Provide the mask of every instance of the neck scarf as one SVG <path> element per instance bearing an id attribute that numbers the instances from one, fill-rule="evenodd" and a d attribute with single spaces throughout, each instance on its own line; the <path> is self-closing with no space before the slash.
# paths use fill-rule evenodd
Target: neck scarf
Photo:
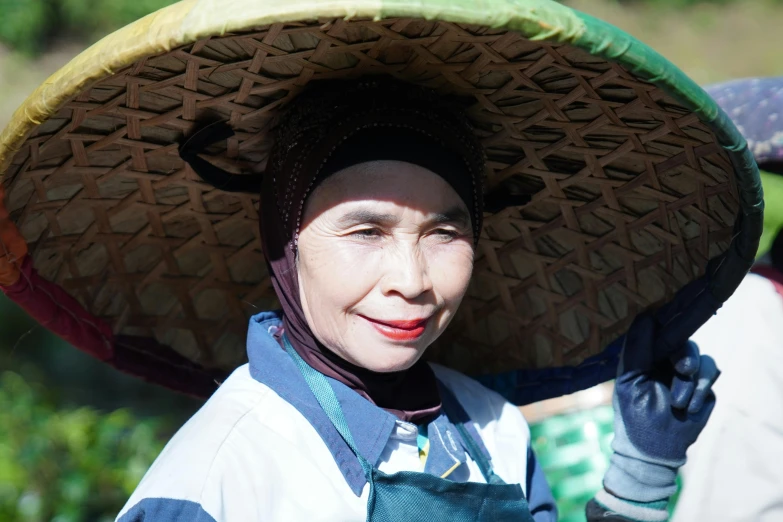
<path id="1" fill-rule="evenodd" d="M 405 421 L 422 424 L 438 415 L 441 404 L 436 378 L 429 365 L 421 359 L 407 370 L 385 373 L 374 372 L 349 363 L 318 342 L 306 321 L 300 300 L 296 263 L 296 248 L 302 214 L 306 199 L 323 179 L 349 166 L 373 160 L 399 160 L 420 165 L 443 177 L 463 200 L 471 213 L 475 242 L 479 237 L 482 213 L 481 178 L 485 158 L 467 120 L 453 104 L 425 89 L 386 80 L 370 79 L 356 82 L 319 82 L 315 88 L 300 95 L 278 125 L 275 142 L 264 177 L 261 193 L 260 224 L 263 248 L 272 283 L 284 311 L 284 331 L 293 347 L 306 363 L 321 373 L 346 385 L 368 400 Z"/>

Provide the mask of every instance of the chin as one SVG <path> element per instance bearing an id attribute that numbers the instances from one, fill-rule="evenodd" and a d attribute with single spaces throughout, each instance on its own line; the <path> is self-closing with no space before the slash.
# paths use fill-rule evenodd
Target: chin
<path id="1" fill-rule="evenodd" d="M 403 371 L 408 369 L 413 366 L 417 359 L 412 360 L 407 360 L 403 362 L 394 364 L 388 364 L 378 365 L 372 368 L 367 368 L 377 373 L 389 373 Z"/>
<path id="2" fill-rule="evenodd" d="M 392 356 L 383 358 L 379 357 L 369 361 L 363 361 L 362 366 L 367 369 L 379 373 L 388 373 L 402 371 L 406 370 L 413 366 L 420 358 L 423 352 L 414 347 L 401 350 L 398 345 L 391 350 Z M 401 352 L 409 352 L 407 353 L 399 353 Z"/>

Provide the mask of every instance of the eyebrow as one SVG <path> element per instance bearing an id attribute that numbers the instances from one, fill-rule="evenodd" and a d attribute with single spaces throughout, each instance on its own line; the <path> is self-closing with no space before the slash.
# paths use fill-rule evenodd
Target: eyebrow
<path id="1" fill-rule="evenodd" d="M 465 209 L 459 206 L 455 206 L 444 212 L 436 214 L 428 223 L 431 225 L 436 225 L 451 224 L 460 227 L 469 228 L 471 224 L 471 217 Z"/>
<path id="2" fill-rule="evenodd" d="M 360 224 L 372 224 L 384 226 L 388 226 L 392 225 L 398 221 L 398 218 L 392 214 L 384 214 L 365 209 L 358 209 L 347 213 L 339 218 L 338 223 L 340 226 L 347 227 L 354 226 Z"/>
<path id="3" fill-rule="evenodd" d="M 342 216 L 338 220 L 338 224 L 343 227 L 349 227 L 361 224 L 373 224 L 381 226 L 392 226 L 398 222 L 398 217 L 392 214 L 387 214 L 375 212 L 367 209 L 358 209 L 349 212 Z M 459 227 L 469 228 L 471 223 L 471 218 L 467 211 L 459 206 L 455 206 L 443 212 L 436 214 L 426 222 L 430 226 L 437 225 L 452 224 Z"/>

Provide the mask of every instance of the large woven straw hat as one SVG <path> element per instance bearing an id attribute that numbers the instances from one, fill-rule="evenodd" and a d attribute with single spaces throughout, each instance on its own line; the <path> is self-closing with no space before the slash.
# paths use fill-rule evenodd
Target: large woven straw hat
<path id="1" fill-rule="evenodd" d="M 531 395 L 513 394 L 518 383 L 535 381 L 530 372 L 555 368 L 552 379 L 580 375 L 579 387 L 610 377 L 617 344 L 637 313 L 669 303 L 685 284 L 701 279 L 718 301 L 728 298 L 750 265 L 760 232 L 762 199 L 757 169 L 741 135 L 710 97 L 664 58 L 616 28 L 557 3 L 544 0 L 424 0 L 417 2 L 394 0 L 186 0 L 159 11 L 104 38 L 46 81 L 18 110 L 0 138 L 5 253 L 0 270 L 0 286 L 41 321 L 76 344 L 120 368 L 185 391 L 204 394 L 203 382 L 219 378 L 244 361 L 247 317 L 277 306 L 260 248 L 256 195 L 223 192 L 200 179 L 178 154 L 178 147 L 205 119 L 225 121 L 235 134 L 207 148 L 200 157 L 236 175 L 262 175 L 280 112 L 305 88 L 317 88 L 317 80 L 383 75 L 473 100 L 467 112 L 487 153 L 486 187 L 530 194 L 530 202 L 486 214 L 471 286 L 456 320 L 429 353 L 433 360 L 471 374 L 501 379 L 511 400 L 525 403 Z M 33 267 L 52 290 L 36 293 Z M 566 385 L 534 396 L 540 398 L 573 389 Z"/>

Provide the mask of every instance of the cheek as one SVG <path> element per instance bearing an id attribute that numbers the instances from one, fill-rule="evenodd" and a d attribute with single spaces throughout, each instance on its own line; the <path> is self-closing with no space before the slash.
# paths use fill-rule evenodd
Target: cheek
<path id="1" fill-rule="evenodd" d="M 364 251 L 360 248 L 337 241 L 310 241 L 304 249 L 300 248 L 300 280 L 310 303 L 314 304 L 318 301 L 332 305 L 326 309 L 334 309 L 334 304 L 339 309 L 344 309 L 354 304 L 370 291 L 374 285 L 374 275 L 372 269 L 377 263 L 373 262 L 372 253 Z"/>
<path id="2" fill-rule="evenodd" d="M 435 292 L 446 301 L 449 308 L 456 308 L 459 304 L 467 291 L 472 275 L 474 254 L 471 246 L 459 246 L 452 248 L 443 248 L 436 251 L 430 264 L 430 275 Z"/>

